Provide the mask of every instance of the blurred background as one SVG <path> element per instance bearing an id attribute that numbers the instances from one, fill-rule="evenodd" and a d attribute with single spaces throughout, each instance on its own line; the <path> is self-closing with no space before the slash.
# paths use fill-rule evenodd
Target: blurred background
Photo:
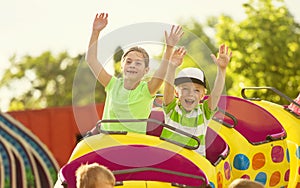
<path id="1" fill-rule="evenodd" d="M 201 1 L 197 0 L 179 1 L 142 1 L 132 0 L 125 1 L 109 0 L 93 0 L 86 2 L 65 0 L 39 1 L 35 0 L 21 1 L 13 0 L 1 4 L 0 67 L 0 108 L 1 112 L 72 105 L 72 90 L 75 72 L 79 64 L 83 64 L 94 17 L 97 12 L 107 12 L 109 16 L 109 22 L 102 35 L 104 36 L 117 29 L 132 24 L 147 22 L 159 22 L 171 24 L 182 24 L 187 31 L 181 42 L 188 50 L 189 56 L 198 59 L 206 58 L 197 43 L 192 40 L 195 35 L 202 40 L 213 53 L 217 53 L 218 46 L 222 43 L 227 44 L 234 54 L 228 70 L 226 85 L 226 91 L 228 95 L 240 96 L 240 89 L 245 86 L 272 86 L 294 99 L 300 91 L 300 13 L 299 8 L 300 4 L 298 0 L 223 0 Z M 119 61 L 123 51 L 121 47 L 117 47 L 113 61 L 117 76 L 119 69 Z M 95 101 L 100 103 L 104 101 L 105 95 L 101 86 L 96 85 Z M 265 90 L 265 98 L 272 101 L 282 103 L 286 102 Z M 83 96 L 77 100 L 79 105 L 87 105 L 91 102 Z M 187 57 L 183 66 L 197 66 Z M 161 56 L 161 50 L 150 55 L 157 57 Z M 83 83 L 85 78 L 82 75 Z"/>

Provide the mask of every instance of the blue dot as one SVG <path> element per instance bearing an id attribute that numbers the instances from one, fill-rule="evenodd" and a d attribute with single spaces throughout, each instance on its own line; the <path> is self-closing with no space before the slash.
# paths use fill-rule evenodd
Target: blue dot
<path id="1" fill-rule="evenodd" d="M 215 188 L 215 186 L 213 182 L 209 182 L 209 183 L 211 187 L 211 188 Z"/>
<path id="2" fill-rule="evenodd" d="M 234 167 L 235 168 L 239 170 L 247 170 L 249 168 L 250 162 L 247 156 L 243 154 L 239 154 L 235 156 L 234 159 L 233 163 Z"/>
<path id="3" fill-rule="evenodd" d="M 260 172 L 260 174 L 259 172 L 255 178 L 255 181 L 259 182 L 265 185 L 267 178 L 267 177 L 266 173 L 262 172 Z"/>
<path id="4" fill-rule="evenodd" d="M 299 160 L 300 158 L 300 148 L 299 145 L 296 151 L 296 155 Z"/>
<path id="5" fill-rule="evenodd" d="M 290 162 L 290 157 L 288 148 L 286 151 L 287 161 Z"/>

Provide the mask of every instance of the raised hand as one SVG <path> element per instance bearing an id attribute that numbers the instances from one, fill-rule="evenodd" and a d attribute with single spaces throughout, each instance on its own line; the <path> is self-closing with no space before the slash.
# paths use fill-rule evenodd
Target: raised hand
<path id="1" fill-rule="evenodd" d="M 101 13 L 99 14 L 97 13 L 94 20 L 93 25 L 93 29 L 94 31 L 98 31 L 99 32 L 105 28 L 108 22 L 107 17 L 108 19 L 108 14 L 106 13 Z"/>
<path id="2" fill-rule="evenodd" d="M 166 30 L 165 32 L 165 36 L 166 44 L 169 46 L 175 46 L 181 38 L 184 33 L 181 26 L 176 26 L 176 29 L 174 25 L 172 25 L 171 31 L 169 35 Z"/>
<path id="3" fill-rule="evenodd" d="M 170 62 L 173 66 L 177 67 L 181 65 L 183 61 L 183 59 L 186 53 L 186 51 L 184 47 L 181 47 L 177 49 L 173 52 L 173 54 L 171 58 L 171 62 Z"/>
<path id="4" fill-rule="evenodd" d="M 216 64 L 222 69 L 225 69 L 230 61 L 230 60 L 232 56 L 232 52 L 229 53 L 229 51 L 228 46 L 225 46 L 225 44 L 223 44 L 219 47 L 219 51 L 218 58 L 213 54 L 211 54 L 211 57 Z"/>

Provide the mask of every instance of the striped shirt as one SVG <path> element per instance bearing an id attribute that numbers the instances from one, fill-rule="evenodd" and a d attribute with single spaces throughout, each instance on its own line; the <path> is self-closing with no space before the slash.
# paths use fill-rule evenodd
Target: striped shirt
<path id="1" fill-rule="evenodd" d="M 204 102 L 199 104 L 195 109 L 190 112 L 186 112 L 184 108 L 180 105 L 178 99 L 174 99 L 169 105 L 163 107 L 165 115 L 165 123 L 170 125 L 178 129 L 186 132 L 198 137 L 200 140 L 200 146 L 196 151 L 205 157 L 205 136 L 207 128 L 208 123 L 211 118 L 216 110 L 212 111 L 209 109 L 207 100 L 204 100 Z M 161 137 L 176 141 L 182 144 L 190 146 L 196 146 L 197 142 L 189 137 L 176 133 L 169 129 L 164 128 L 162 132 Z"/>

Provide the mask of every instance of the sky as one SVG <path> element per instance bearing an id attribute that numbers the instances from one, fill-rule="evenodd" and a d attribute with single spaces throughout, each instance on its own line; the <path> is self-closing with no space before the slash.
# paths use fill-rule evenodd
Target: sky
<path id="1" fill-rule="evenodd" d="M 1 0 L 0 7 L 0 75 L 3 70 L 8 67 L 8 59 L 14 54 L 20 57 L 26 54 L 36 56 L 45 51 L 49 50 L 54 53 L 65 51 L 69 52 L 72 56 L 86 51 L 92 27 L 92 22 L 96 13 L 101 12 L 106 12 L 109 14 L 107 26 L 103 32 L 103 36 L 119 28 L 133 24 L 147 22 L 159 22 L 177 25 L 179 21 L 184 21 L 193 18 L 203 24 L 208 16 L 218 16 L 223 13 L 231 16 L 236 20 L 242 20 L 245 16 L 242 4 L 249 0 L 151 0 L 54 0 L 11 0 L 7 1 Z M 296 20 L 300 23 L 300 0 L 284 0 L 288 8 L 294 16 Z M 4 91 L 0 91 L 0 109 L 3 105 L 2 102 L 6 96 Z"/>

